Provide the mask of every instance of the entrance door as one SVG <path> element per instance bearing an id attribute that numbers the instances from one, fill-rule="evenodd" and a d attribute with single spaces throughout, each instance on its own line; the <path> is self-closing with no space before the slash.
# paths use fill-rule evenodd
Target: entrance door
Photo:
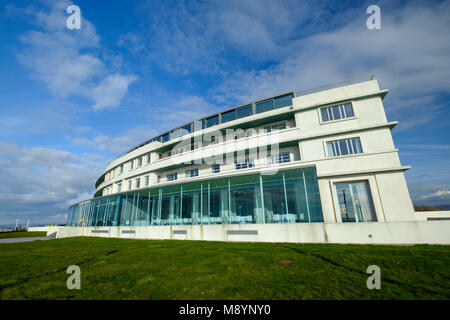
<path id="1" fill-rule="evenodd" d="M 338 197 L 340 211 L 342 222 L 360 222 L 377 221 L 369 186 L 368 181 L 362 182 L 341 183 L 335 185 Z"/>

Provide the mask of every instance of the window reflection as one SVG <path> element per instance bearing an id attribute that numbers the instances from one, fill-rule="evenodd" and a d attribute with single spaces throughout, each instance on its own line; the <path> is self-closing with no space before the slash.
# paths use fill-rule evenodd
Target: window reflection
<path id="1" fill-rule="evenodd" d="M 321 222 L 323 219 L 315 168 L 305 168 L 294 170 L 286 170 L 270 176 L 250 175 L 218 179 L 214 179 L 207 182 L 195 182 L 159 188 L 142 189 L 124 194 L 107 196 L 86 201 L 70 207 L 68 221 L 69 226 L 126 226 L 159 225 L 254 223 L 288 223 Z M 362 204 L 363 194 L 363 187 L 359 186 L 353 192 Z"/>

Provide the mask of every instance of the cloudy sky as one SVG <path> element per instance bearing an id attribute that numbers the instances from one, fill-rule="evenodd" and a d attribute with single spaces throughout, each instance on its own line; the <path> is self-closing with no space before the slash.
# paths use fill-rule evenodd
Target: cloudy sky
<path id="1" fill-rule="evenodd" d="M 381 87 L 391 89 L 384 102 L 389 121 L 400 121 L 392 133 L 403 164 L 413 166 L 405 175 L 415 204 L 450 204 L 450 105 L 450 1 L 301 1 L 297 0 L 157 1 L 138 0 L 134 1 L 79 0 L 73 3 L 65 0 L 19 1 L 3 0 L 0 7 L 0 225 L 30 219 L 32 223 L 65 223 L 68 205 L 93 196 L 95 180 L 114 156 L 149 138 L 190 120 L 255 99 L 290 90 L 303 90 L 327 84 L 374 74 Z M 66 29 L 67 8 L 71 3 L 81 7 L 82 23 L 80 31 Z M 381 30 L 368 30 L 366 7 L 376 3 L 381 9 Z"/>

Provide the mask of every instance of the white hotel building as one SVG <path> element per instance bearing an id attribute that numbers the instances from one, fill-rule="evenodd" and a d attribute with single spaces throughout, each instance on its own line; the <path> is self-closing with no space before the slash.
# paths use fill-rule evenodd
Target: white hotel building
<path id="1" fill-rule="evenodd" d="M 417 221 L 403 173 L 411 167 L 401 164 L 391 133 L 397 122 L 387 120 L 382 100 L 389 91 L 380 89 L 376 80 L 370 80 L 303 95 L 293 91 L 245 104 L 189 123 L 151 139 L 110 162 L 96 184 L 95 198 L 74 205 L 69 210 L 68 227 L 59 228 L 58 237 L 81 235 L 111 237 L 240 241 L 371 243 L 449 243 L 449 221 Z"/>

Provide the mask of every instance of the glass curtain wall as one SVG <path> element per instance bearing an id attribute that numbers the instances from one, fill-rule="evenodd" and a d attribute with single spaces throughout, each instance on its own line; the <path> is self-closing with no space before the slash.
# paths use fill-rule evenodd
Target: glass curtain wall
<path id="1" fill-rule="evenodd" d="M 322 222 L 323 218 L 315 168 L 304 168 L 300 169 L 282 171 L 271 175 L 250 175 L 227 178 L 148 189 L 94 199 L 77 204 L 69 208 L 68 225 L 80 227 L 87 226 L 133 226 L 166 225 L 217 224 L 287 223 Z"/>

